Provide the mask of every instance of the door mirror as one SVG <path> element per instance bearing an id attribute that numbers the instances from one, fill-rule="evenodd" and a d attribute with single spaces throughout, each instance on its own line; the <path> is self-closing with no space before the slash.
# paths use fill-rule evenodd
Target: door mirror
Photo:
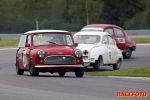
<path id="1" fill-rule="evenodd" d="M 75 43 L 75 46 L 78 46 L 78 43 Z"/>
<path id="2" fill-rule="evenodd" d="M 30 47 L 30 44 L 28 43 L 24 45 L 26 46 L 24 47 Z"/>

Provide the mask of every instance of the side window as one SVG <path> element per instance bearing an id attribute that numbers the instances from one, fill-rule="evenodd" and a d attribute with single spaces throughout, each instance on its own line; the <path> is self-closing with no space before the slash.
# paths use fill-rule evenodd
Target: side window
<path id="1" fill-rule="evenodd" d="M 124 36 L 124 34 L 121 29 L 115 28 L 114 27 L 115 31 L 115 35 L 118 36 Z"/>
<path id="2" fill-rule="evenodd" d="M 113 37 L 114 33 L 113 35 L 113 29 L 112 28 L 108 28 L 103 32 L 106 32 L 112 35 Z"/>
<path id="3" fill-rule="evenodd" d="M 102 42 L 102 44 L 108 44 L 108 40 L 107 36 L 104 36 Z M 107 43 L 104 43 L 105 42 Z"/>
<path id="4" fill-rule="evenodd" d="M 31 36 L 29 35 L 27 35 L 26 43 L 29 43 L 30 45 L 31 40 Z"/>
<path id="5" fill-rule="evenodd" d="M 20 40 L 18 46 L 19 47 L 25 47 L 26 39 L 27 36 L 26 35 L 22 35 L 20 38 Z"/>
<path id="6" fill-rule="evenodd" d="M 114 39 L 112 37 L 108 36 L 109 44 L 111 45 L 115 45 Z"/>

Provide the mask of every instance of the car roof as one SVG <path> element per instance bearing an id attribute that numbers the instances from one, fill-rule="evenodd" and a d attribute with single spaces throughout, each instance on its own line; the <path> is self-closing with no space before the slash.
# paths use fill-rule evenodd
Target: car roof
<path id="1" fill-rule="evenodd" d="M 33 31 L 28 31 L 23 34 L 32 34 L 32 33 L 36 34 L 37 33 L 38 34 L 39 33 L 52 32 L 60 32 L 65 33 L 63 32 L 67 33 L 71 33 L 72 32 L 61 30 L 31 30 Z"/>
<path id="2" fill-rule="evenodd" d="M 97 35 L 102 36 L 107 35 L 111 36 L 109 33 L 96 31 L 81 31 L 74 34 L 77 35 Z"/>
<path id="3" fill-rule="evenodd" d="M 85 28 L 104 28 L 113 27 L 120 28 L 120 27 L 115 25 L 109 24 L 89 24 L 91 25 L 87 25 L 82 28 L 82 29 Z"/>

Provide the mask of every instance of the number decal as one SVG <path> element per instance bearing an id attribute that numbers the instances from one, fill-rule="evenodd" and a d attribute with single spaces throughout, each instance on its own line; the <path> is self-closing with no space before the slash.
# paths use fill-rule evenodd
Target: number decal
<path id="1" fill-rule="evenodd" d="M 111 60 L 111 52 L 109 52 L 109 57 Z"/>
<path id="2" fill-rule="evenodd" d="M 38 37 L 42 37 L 42 34 L 38 34 Z"/>
<path id="3" fill-rule="evenodd" d="M 23 63 L 24 67 L 26 67 L 26 63 L 27 65 L 26 61 L 27 63 L 26 52 L 25 50 L 23 53 Z"/>

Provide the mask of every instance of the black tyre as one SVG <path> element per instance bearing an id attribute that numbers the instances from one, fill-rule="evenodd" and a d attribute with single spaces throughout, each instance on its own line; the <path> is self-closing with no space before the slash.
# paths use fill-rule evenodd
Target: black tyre
<path id="1" fill-rule="evenodd" d="M 24 70 L 20 69 L 19 62 L 17 58 L 16 61 L 16 73 L 19 75 L 23 75 L 24 74 Z"/>
<path id="2" fill-rule="evenodd" d="M 35 67 L 34 61 L 32 60 L 30 60 L 30 67 L 29 71 L 31 76 L 38 76 L 39 74 L 39 70 L 36 68 Z"/>
<path id="3" fill-rule="evenodd" d="M 121 65 L 121 61 L 122 60 L 118 59 L 117 63 L 113 65 L 113 69 L 115 70 L 119 70 Z"/>
<path id="4" fill-rule="evenodd" d="M 96 59 L 96 62 L 94 64 L 94 71 L 99 71 L 100 67 L 100 59 L 99 57 L 97 61 Z"/>
<path id="5" fill-rule="evenodd" d="M 75 73 L 76 77 L 83 77 L 85 69 L 83 68 L 85 67 L 80 67 L 76 69 Z"/>
<path id="6" fill-rule="evenodd" d="M 127 59 L 129 59 L 131 57 L 132 53 L 132 49 L 131 48 L 127 48 L 125 52 L 123 52 L 123 57 Z"/>
<path id="7" fill-rule="evenodd" d="M 61 76 L 62 77 L 63 76 L 67 73 L 63 71 L 59 71 L 58 73 L 60 77 Z"/>

